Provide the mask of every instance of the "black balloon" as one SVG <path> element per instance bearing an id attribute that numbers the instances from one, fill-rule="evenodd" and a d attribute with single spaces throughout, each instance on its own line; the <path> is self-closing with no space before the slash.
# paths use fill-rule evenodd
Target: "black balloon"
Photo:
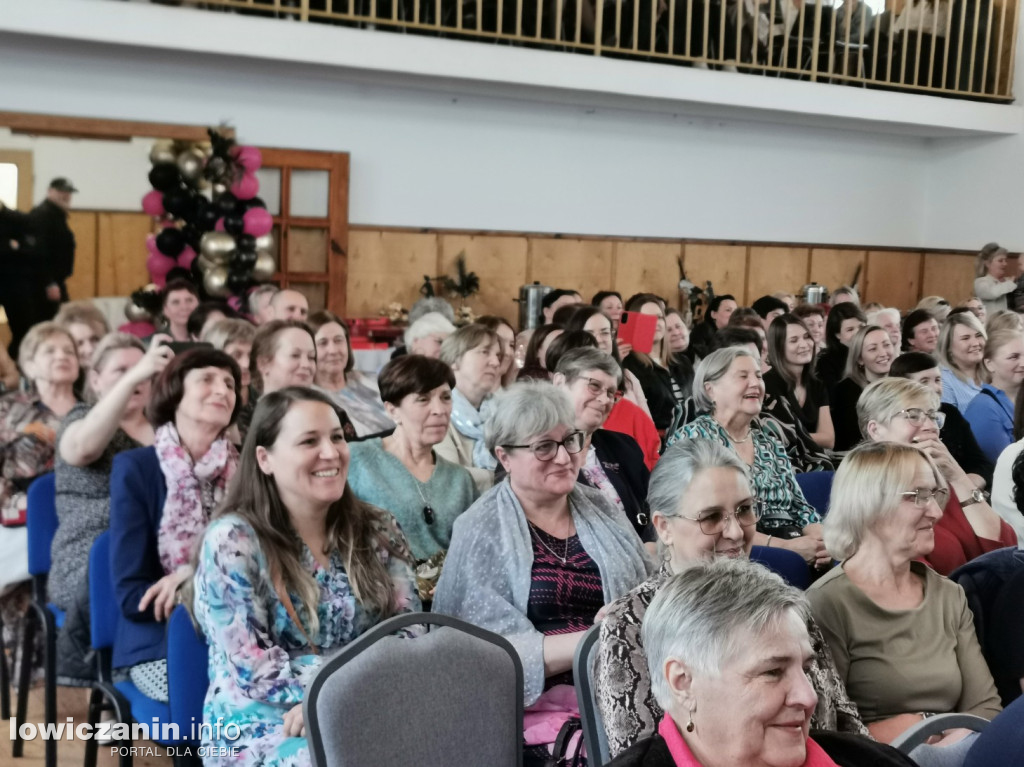
<path id="1" fill-rule="evenodd" d="M 236 214 L 233 214 L 224 216 L 224 230 L 230 234 L 237 237 L 243 235 L 245 227 L 244 218 Z"/>
<path id="2" fill-rule="evenodd" d="M 165 210 L 178 218 L 191 219 L 195 211 L 195 201 L 193 195 L 189 190 L 182 188 L 176 188 L 166 192 L 163 197 L 163 202 Z"/>
<path id="3" fill-rule="evenodd" d="M 203 232 L 196 226 L 190 223 L 183 227 L 182 230 L 185 236 L 187 244 L 195 250 L 198 250 L 201 238 Z"/>
<path id="4" fill-rule="evenodd" d="M 237 272 L 232 270 L 229 274 L 227 283 L 229 288 L 232 292 L 241 293 L 250 285 L 250 278 L 248 274 Z"/>
<path id="5" fill-rule="evenodd" d="M 162 192 L 167 192 L 181 186 L 182 182 L 179 170 L 175 163 L 162 163 L 153 166 L 148 177 L 151 184 L 154 188 Z"/>
<path id="6" fill-rule="evenodd" d="M 159 251 L 165 255 L 174 258 L 180 255 L 186 246 L 187 242 L 184 232 L 174 227 L 169 227 L 162 230 L 156 237 L 156 244 Z"/>
<path id="7" fill-rule="evenodd" d="M 215 202 L 222 215 L 226 216 L 234 213 L 237 202 L 235 195 L 230 192 L 224 192 Z"/>
<path id="8" fill-rule="evenodd" d="M 238 250 L 234 258 L 234 263 L 244 267 L 247 273 L 255 265 L 257 257 L 255 250 L 249 251 Z"/>
<path id="9" fill-rule="evenodd" d="M 243 233 L 236 238 L 237 252 L 251 252 L 255 255 L 256 247 L 256 238 L 252 235 Z"/>
<path id="10" fill-rule="evenodd" d="M 247 209 L 256 208 L 266 208 L 265 202 L 259 197 L 254 197 L 246 201 Z"/>
<path id="11" fill-rule="evenodd" d="M 207 201 L 205 205 L 201 204 L 198 207 L 195 218 L 195 224 L 201 231 L 205 232 L 213 230 L 220 216 L 220 212 L 217 206 L 211 204 Z"/>

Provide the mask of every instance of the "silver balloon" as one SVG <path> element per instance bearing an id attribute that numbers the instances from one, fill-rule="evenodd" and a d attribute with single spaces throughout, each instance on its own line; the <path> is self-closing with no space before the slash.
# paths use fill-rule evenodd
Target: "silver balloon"
<path id="1" fill-rule="evenodd" d="M 251 274 L 252 279 L 258 282 L 265 282 L 272 279 L 276 271 L 277 266 L 273 256 L 269 251 L 261 250 L 257 252 L 257 258 L 253 267 Z"/>
<path id="2" fill-rule="evenodd" d="M 266 251 L 271 254 L 274 252 L 276 244 L 272 233 L 267 234 L 256 238 L 255 243 L 255 247 L 257 251 Z"/>
<path id="3" fill-rule="evenodd" d="M 229 190 L 229 188 L 227 185 L 217 182 L 219 183 L 213 183 L 211 187 L 212 191 L 212 195 L 214 199 L 218 198 L 221 195 Z"/>
<path id="4" fill-rule="evenodd" d="M 149 155 L 149 159 L 154 165 L 165 163 L 175 163 L 177 159 L 174 152 L 174 142 L 169 139 L 161 139 L 154 142 Z"/>
<path id="5" fill-rule="evenodd" d="M 200 271 L 204 274 L 218 265 L 213 262 L 200 255 L 197 258 L 196 264 L 197 262 Z"/>
<path id="6" fill-rule="evenodd" d="M 194 185 L 200 181 L 205 164 L 206 158 L 202 151 L 196 148 L 191 148 L 178 155 L 177 160 L 177 166 L 182 176 L 187 183 Z"/>
<path id="7" fill-rule="evenodd" d="M 212 231 L 204 234 L 200 241 L 200 254 L 215 264 L 225 265 L 230 262 L 236 248 L 235 238 L 227 232 Z"/>
<path id="8" fill-rule="evenodd" d="M 124 312 L 129 322 L 145 322 L 152 319 L 148 311 L 130 300 L 126 304 Z"/>
<path id="9" fill-rule="evenodd" d="M 228 286 L 228 270 L 222 266 L 218 266 L 211 269 L 205 273 L 203 284 L 206 291 L 209 295 L 216 297 L 227 297 L 230 293 Z"/>

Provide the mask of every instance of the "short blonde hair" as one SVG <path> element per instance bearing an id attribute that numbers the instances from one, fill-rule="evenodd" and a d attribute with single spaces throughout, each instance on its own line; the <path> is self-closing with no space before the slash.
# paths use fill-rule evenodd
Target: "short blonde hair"
<path id="1" fill-rule="evenodd" d="M 928 312 L 940 322 L 944 321 L 948 316 L 952 309 L 949 301 L 941 296 L 933 295 L 922 298 L 914 309 L 922 309 Z"/>
<path id="2" fill-rule="evenodd" d="M 974 314 L 968 311 L 951 315 L 947 318 L 942 327 L 936 349 L 936 353 L 942 365 L 947 368 L 959 379 L 966 382 L 965 375 L 969 372 L 960 370 L 953 362 L 950 353 L 955 328 L 959 326 L 965 326 L 976 332 L 980 332 L 983 338 L 987 340 L 987 335 L 985 329 Z M 982 379 L 983 367 L 980 362 L 974 372 L 974 378 Z"/>
<path id="3" fill-rule="evenodd" d="M 975 277 L 984 277 L 987 273 L 987 266 L 990 261 L 1000 253 L 1008 254 L 1007 250 L 994 242 L 990 242 L 984 246 L 979 252 L 976 258 L 975 267 Z"/>
<path id="4" fill-rule="evenodd" d="M 256 333 L 256 327 L 249 322 L 242 319 L 226 318 L 217 321 L 206 328 L 202 335 L 201 340 L 222 351 L 231 343 L 247 343 L 252 344 Z"/>
<path id="5" fill-rule="evenodd" d="M 987 334 L 992 334 L 1000 330 L 1008 329 L 1020 331 L 1024 331 L 1024 317 L 1020 314 L 1014 311 L 1008 310 L 999 310 L 988 316 L 985 328 Z"/>
<path id="6" fill-rule="evenodd" d="M 113 332 L 105 335 L 96 346 L 90 361 L 90 370 L 98 374 L 104 366 L 106 358 L 110 353 L 122 349 L 136 349 L 144 353 L 147 349 L 140 339 L 130 334 L 121 332 Z M 83 393 L 86 401 L 93 403 L 97 401 L 96 393 L 93 389 L 89 378 L 87 378 Z"/>
<path id="7" fill-rule="evenodd" d="M 62 335 L 69 339 L 73 350 L 76 346 L 75 342 L 66 326 L 55 321 L 46 321 L 32 326 L 21 341 L 18 350 L 18 364 L 24 374 L 29 378 L 27 367 L 35 355 L 40 345 L 49 338 L 55 335 Z"/>
<path id="8" fill-rule="evenodd" d="M 68 328 L 71 324 L 85 324 L 91 326 L 101 337 L 110 332 L 109 325 L 104 315 L 90 300 L 80 300 L 63 304 L 54 319 L 54 321 Z"/>
<path id="9" fill-rule="evenodd" d="M 836 472 L 832 487 L 828 514 L 823 523 L 824 541 L 827 549 L 832 556 L 842 561 L 848 559 L 858 551 L 868 530 L 880 520 L 895 513 L 902 499 L 902 493 L 912 490 L 913 479 L 923 461 L 931 470 L 937 488 L 945 488 L 946 484 L 932 460 L 918 448 L 894 442 L 865 442 L 855 447 L 843 460 Z"/>
<path id="10" fill-rule="evenodd" d="M 937 410 L 940 405 L 940 397 L 933 390 L 911 379 L 887 377 L 868 385 L 863 391 L 857 401 L 856 408 L 858 424 L 863 437 L 868 437 L 868 425 L 871 421 L 886 424 L 900 411 L 912 407 L 921 407 L 926 410 Z"/>
<path id="11" fill-rule="evenodd" d="M 440 354 L 440 359 L 454 369 L 466 353 L 484 344 L 492 344 L 499 343 L 497 333 L 482 325 L 473 323 L 459 328 L 442 342 Z"/>

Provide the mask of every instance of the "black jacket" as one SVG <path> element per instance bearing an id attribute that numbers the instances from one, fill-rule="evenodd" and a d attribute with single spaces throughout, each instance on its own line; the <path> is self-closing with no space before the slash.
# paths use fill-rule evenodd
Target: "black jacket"
<path id="1" fill-rule="evenodd" d="M 994 465 L 985 455 L 978 444 L 969 424 L 956 406 L 950 403 L 942 403 L 939 410 L 947 416 L 940 432 L 940 439 L 963 470 L 969 474 L 977 474 L 985 479 L 987 488 L 991 489 L 993 479 Z"/>
<path id="2" fill-rule="evenodd" d="M 60 284 L 72 275 L 74 269 L 75 239 L 67 221 L 68 215 L 66 211 L 49 200 L 44 200 L 27 215 L 28 232 L 26 239 L 28 246 L 36 261 L 38 274 L 45 284 L 55 283 Z"/>
<path id="3" fill-rule="evenodd" d="M 672 377 L 669 371 L 652 361 L 650 365 L 645 364 L 635 352 L 631 352 L 622 362 L 622 367 L 634 374 L 638 380 L 645 395 L 652 419 L 657 429 L 663 433 L 678 423 L 677 402 L 672 387 Z"/>

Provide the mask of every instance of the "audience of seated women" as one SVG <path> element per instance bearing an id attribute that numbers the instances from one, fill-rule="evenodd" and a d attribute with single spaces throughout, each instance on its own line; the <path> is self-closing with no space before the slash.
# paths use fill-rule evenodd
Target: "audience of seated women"
<path id="1" fill-rule="evenodd" d="M 975 296 L 980 298 L 989 316 L 997 311 L 1015 308 L 1007 306 L 1007 296 L 1016 289 L 1016 275 L 1010 274 L 1007 250 L 997 243 L 993 242 L 985 245 L 976 256 L 974 288 Z"/>
<path id="2" fill-rule="evenodd" d="M 160 321 L 157 328 L 170 335 L 173 341 L 183 342 L 192 340 L 187 328 L 189 316 L 199 306 L 199 296 L 198 289 L 190 280 L 182 278 L 169 281 L 162 292 Z"/>
<path id="3" fill-rule="evenodd" d="M 601 491 L 577 484 L 576 478 L 583 459 L 584 434 L 576 429 L 572 402 L 566 393 L 546 382 L 518 382 L 499 394 L 486 425 L 486 447 L 495 453 L 507 476 L 456 520 L 452 541 L 433 602 L 433 611 L 458 617 L 506 637 L 516 649 L 523 665 L 528 731 L 532 714 L 549 721 L 561 711 L 567 720 L 575 701 L 571 671 L 576 647 L 603 605 L 628 592 L 646 578 L 651 566 L 640 540 L 625 516 Z M 554 735 L 527 738 L 525 765 L 547 764 Z"/>
<path id="4" fill-rule="evenodd" d="M 80 371 L 84 375 L 89 370 L 95 349 L 101 339 L 111 330 L 105 317 L 92 301 L 84 300 L 64 303 L 54 318 L 55 322 L 64 326 L 75 341 Z"/>
<path id="5" fill-rule="evenodd" d="M 359 499 L 392 513 L 409 542 L 413 557 L 419 562 L 448 550 L 454 520 L 471 505 L 478 495 L 472 476 L 466 469 L 437 455 L 434 448 L 448 433 L 452 408 L 452 391 L 456 382 L 452 371 L 444 362 L 419 355 L 406 355 L 390 362 L 382 369 L 378 382 L 381 396 L 390 418 L 396 424 L 392 435 L 357 442 L 350 445 L 351 461 L 348 482 Z"/>
<path id="6" fill-rule="evenodd" d="M 64 419 L 58 432 L 55 467 L 56 507 L 59 525 L 51 545 L 51 567 L 47 580 L 48 599 L 67 614 L 58 637 L 58 672 L 60 676 L 81 679 L 93 679 L 95 665 L 87 661 L 90 644 L 88 581 L 87 574 L 89 553 L 94 540 L 109 527 L 110 503 L 110 474 L 114 455 L 153 443 L 154 431 L 144 412 L 150 399 L 152 379 L 162 372 L 174 355 L 163 334 L 155 336 L 148 351 L 136 337 L 121 332 L 105 335 L 95 350 L 87 381 L 86 402 L 75 406 Z"/>
<path id="7" fill-rule="evenodd" d="M 577 480 L 599 490 L 624 513 L 643 540 L 654 541 L 646 500 L 649 475 L 641 449 L 634 439 L 624 434 L 604 429 L 604 424 L 615 404 L 621 397 L 621 370 L 618 363 L 609 355 L 597 349 L 574 349 L 560 357 L 553 379 L 554 384 L 568 393 L 574 408 L 574 426 L 584 434 L 583 460 Z"/>
<path id="8" fill-rule="evenodd" d="M 316 349 L 315 366 L 315 386 L 327 394 L 342 409 L 360 437 L 371 435 L 390 430 L 394 425 L 382 403 L 375 375 L 355 370 L 355 359 L 352 353 L 349 329 L 345 322 L 329 311 L 319 311 L 310 315 L 306 322 L 313 331 Z"/>
<path id="9" fill-rule="evenodd" d="M 826 344 L 824 350 L 819 353 L 815 365 L 815 374 L 825 385 L 830 397 L 839 381 L 844 377 L 849 354 L 849 345 L 851 340 L 866 323 L 866 317 L 857 304 L 851 301 L 845 301 L 832 307 L 826 321 Z"/>
<path id="10" fill-rule="evenodd" d="M 976 637 L 972 615 L 961 588 L 918 561 L 930 557 L 936 545 L 938 526 L 949 489 L 937 465 L 919 447 L 887 441 L 860 445 L 846 457 L 836 473 L 825 529 L 826 543 L 841 564 L 815 583 L 808 592 L 814 615 L 829 644 L 842 680 L 874 738 L 887 743 L 929 715 L 954 712 L 972 714 L 991 719 L 1000 711 L 999 699 Z M 952 757 L 967 751 L 975 734 L 958 729 L 945 732 L 936 742 L 917 747 L 911 755 L 920 766 L 958 764 Z"/>
<path id="11" fill-rule="evenodd" d="M 831 407 L 835 429 L 835 450 L 848 451 L 862 439 L 857 418 L 856 403 L 863 389 L 871 383 L 888 375 L 895 353 L 888 332 L 879 326 L 867 325 L 860 329 L 850 342 L 845 376 L 835 388 Z"/>
<path id="12" fill-rule="evenodd" d="M 208 330 L 216 323 L 225 319 L 239 319 L 239 314 L 224 301 L 203 301 L 190 313 L 186 327 L 192 341 L 200 341 Z"/>
<path id="13" fill-rule="evenodd" d="M 26 519 L 26 491 L 33 479 L 53 469 L 57 434 L 61 419 L 78 403 L 73 389 L 80 373 L 74 339 L 64 327 L 54 322 L 44 322 L 31 326 L 19 346 L 18 364 L 31 387 L 27 392 L 15 391 L 0 397 L 0 515 L 3 523 L 0 534 L 0 611 L 8 647 L 20 647 L 20 628 L 30 597 Z"/>
<path id="14" fill-rule="evenodd" d="M 968 405 L 980 391 L 985 378 L 983 360 L 986 337 L 984 329 L 973 314 L 968 312 L 952 315 L 941 329 L 936 354 L 939 360 L 943 383 L 942 401 L 952 404 L 964 414 Z"/>
<path id="15" fill-rule="evenodd" d="M 263 764 L 304 766 L 311 764 L 301 706 L 309 683 L 325 658 L 387 617 L 420 610 L 408 546 L 393 516 L 359 500 L 347 485 L 349 454 L 337 406 L 325 394 L 303 387 L 288 387 L 262 396 L 239 461 L 237 478 L 204 534 L 197 558 L 192 609 L 209 647 L 209 684 L 203 712 L 204 721 L 222 723 L 220 728 L 204 728 L 203 745 L 212 753 L 203 760 L 205 765 Z"/>
<path id="16" fill-rule="evenodd" d="M 241 388 L 238 394 L 244 406 L 248 405 L 252 393 L 250 364 L 253 342 L 257 328 L 247 320 L 227 318 L 207 326 L 200 339 L 214 348 L 225 352 L 235 360 L 241 371 Z"/>
<path id="17" fill-rule="evenodd" d="M 452 394 L 452 411 L 448 430 L 443 440 L 435 445 L 436 453 L 447 460 L 468 469 L 481 493 L 493 485 L 493 472 L 498 463 L 484 441 L 484 423 L 493 409 L 492 395 L 500 386 L 500 348 L 497 334 L 481 325 L 472 324 L 463 327 L 447 338 L 442 345 L 441 360 L 449 366 L 454 373 L 456 384 Z"/>
<path id="18" fill-rule="evenodd" d="M 727 326 L 731 315 L 738 305 L 733 295 L 726 294 L 714 296 L 709 302 L 702 322 L 695 325 L 692 330 L 690 342 L 696 355 L 702 358 L 713 350 L 713 339 L 716 333 Z"/>
<path id="19" fill-rule="evenodd" d="M 940 331 L 939 323 L 929 311 L 917 309 L 907 314 L 902 323 L 902 350 L 935 354 L 938 343 Z"/>
<path id="20" fill-rule="evenodd" d="M 987 458 L 994 463 L 1002 451 L 1013 442 L 1013 428 L 1015 404 L 1024 379 L 1024 333 L 1013 330 L 1001 330 L 989 335 L 986 341 L 982 363 L 989 383 L 983 384 L 980 392 L 967 407 L 964 414 L 979 445 Z"/>
<path id="21" fill-rule="evenodd" d="M 791 424 L 798 420 L 819 447 L 829 449 L 834 445 L 835 437 L 828 393 L 823 383 L 813 373 L 815 351 L 813 339 L 807 326 L 794 315 L 785 313 L 773 319 L 768 328 L 768 353 L 771 369 L 763 375 L 765 390 L 764 410 L 785 423 Z"/>
<path id="22" fill-rule="evenodd" d="M 488 328 L 496 334 L 499 342 L 501 363 L 499 368 L 500 386 L 504 387 L 514 382 L 518 375 L 519 369 L 515 362 L 515 355 L 516 333 L 514 328 L 505 318 L 495 315 L 485 315 L 477 319 L 476 323 Z"/>
<path id="23" fill-rule="evenodd" d="M 192 555 L 215 508 L 219 505 L 238 464 L 238 453 L 226 434 L 240 407 L 237 395 L 241 377 L 237 363 L 222 351 L 199 347 L 175 356 L 156 380 L 147 413 L 155 430 L 153 445 L 123 452 L 114 457 L 110 481 L 111 566 L 115 594 L 121 613 L 113 653 L 113 668 L 127 668 L 131 679 L 142 693 L 157 700 L 167 701 L 166 654 L 166 621 L 177 602 L 178 590 L 193 574 Z"/>
<path id="24" fill-rule="evenodd" d="M 956 462 L 939 438 L 939 430 L 944 419 L 938 408 L 938 397 L 933 391 L 914 381 L 898 378 L 887 378 L 869 385 L 858 400 L 857 410 L 861 431 L 866 440 L 877 442 L 896 442 L 917 447 L 935 464 L 950 492 L 934 534 L 934 546 L 925 559 L 940 574 L 947 575 L 959 566 L 988 551 L 1018 543 L 1015 533 L 990 507 L 983 492 Z"/>
<path id="25" fill-rule="evenodd" d="M 562 327 L 551 323 L 547 323 L 536 328 L 531 333 L 526 347 L 522 366 L 517 375 L 517 380 L 533 379 L 538 380 L 549 380 L 550 374 L 546 362 L 546 353 L 552 342 L 565 331 Z"/>
<path id="26" fill-rule="evenodd" d="M 678 422 L 684 399 L 682 385 L 673 378 L 668 368 L 669 357 L 663 300 L 652 294 L 636 294 L 626 302 L 626 311 L 654 316 L 657 321 L 652 348 L 649 355 L 634 349 L 622 359 L 622 367 L 634 375 L 640 384 L 656 427 L 661 433 L 674 427 Z"/>
<path id="27" fill-rule="evenodd" d="M 957 464 L 962 467 L 976 487 L 983 488 L 992 486 L 994 467 L 979 447 L 967 421 L 956 407 L 948 403 L 941 403 L 938 410 L 945 416 L 943 424 L 940 428 L 940 438 Z M 905 352 L 895 359 L 890 368 L 890 376 L 917 381 L 933 391 L 941 398 L 942 390 L 942 379 L 937 360 L 931 355 L 920 352 Z"/>
<path id="28" fill-rule="evenodd" d="M 668 449 L 652 474 L 648 498 L 657 532 L 660 568 L 653 576 L 606 608 L 600 631 L 594 669 L 596 701 L 612 756 L 655 733 L 663 712 L 654 697 L 641 632 L 648 606 L 658 590 L 672 575 L 696 564 L 715 558 L 746 558 L 750 552 L 760 512 L 746 467 L 734 452 L 714 441 L 696 439 L 679 442 Z M 816 624 L 807 622 L 816 661 L 808 673 L 818 696 L 818 705 L 811 722 L 814 728 L 862 733 L 866 732 L 836 673 L 830 653 Z"/>
<path id="29" fill-rule="evenodd" d="M 752 467 L 753 483 L 762 511 L 756 544 L 791 549 L 800 554 L 810 566 L 825 567 L 832 561 L 823 545 L 819 515 L 806 500 L 796 480 L 792 465 L 783 446 L 758 420 L 764 395 L 764 387 L 758 362 L 747 348 L 729 347 L 714 352 L 702 359 L 696 370 L 693 397 L 701 416 L 680 428 L 668 443 L 684 439 L 706 439 L 718 442 L 733 450 L 747 466 Z"/>

